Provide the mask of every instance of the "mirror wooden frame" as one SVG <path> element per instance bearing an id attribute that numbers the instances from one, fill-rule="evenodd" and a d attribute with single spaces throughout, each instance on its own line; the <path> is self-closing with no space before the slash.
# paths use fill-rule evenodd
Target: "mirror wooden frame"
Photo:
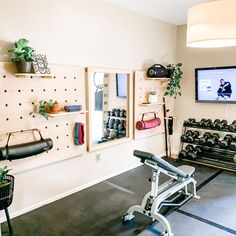
<path id="1" fill-rule="evenodd" d="M 89 68 L 86 68 L 86 101 L 87 119 L 87 149 L 90 153 L 90 151 L 94 151 L 106 148 L 111 146 L 120 144 L 132 139 L 133 137 L 133 74 L 131 70 L 122 69 L 118 69 L 100 68 L 93 67 Z M 91 141 L 91 137 L 92 133 L 91 129 L 92 125 L 91 126 L 92 121 L 91 112 L 91 104 L 92 102 L 90 98 L 91 90 L 91 83 L 92 81 L 91 74 L 95 72 L 102 73 L 113 73 L 111 74 L 121 73 L 128 74 L 127 105 L 127 114 L 126 118 L 128 125 L 127 133 L 126 137 L 113 140 L 108 142 L 97 144 L 93 144 Z"/>

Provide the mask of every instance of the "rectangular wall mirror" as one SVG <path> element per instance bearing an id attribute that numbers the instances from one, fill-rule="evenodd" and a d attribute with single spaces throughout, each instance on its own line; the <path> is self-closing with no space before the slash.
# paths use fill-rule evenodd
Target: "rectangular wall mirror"
<path id="1" fill-rule="evenodd" d="M 133 97 L 133 80 L 131 71 L 127 70 L 94 68 L 87 68 L 87 99 L 88 121 L 88 150 L 92 151 L 96 150 L 124 142 L 131 138 L 133 134 L 132 132 L 133 124 L 132 125 L 133 117 L 133 109 L 132 105 Z"/>

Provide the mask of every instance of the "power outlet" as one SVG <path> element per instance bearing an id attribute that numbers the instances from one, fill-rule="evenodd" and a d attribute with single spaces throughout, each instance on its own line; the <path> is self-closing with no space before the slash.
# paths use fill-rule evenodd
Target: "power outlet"
<path id="1" fill-rule="evenodd" d="M 102 159 L 102 153 L 98 152 L 100 153 L 96 153 L 96 160 L 99 161 Z"/>

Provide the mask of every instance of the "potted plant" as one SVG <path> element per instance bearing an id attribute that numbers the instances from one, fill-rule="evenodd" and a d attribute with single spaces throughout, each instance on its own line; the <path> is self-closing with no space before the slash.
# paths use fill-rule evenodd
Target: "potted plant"
<path id="1" fill-rule="evenodd" d="M 9 52 L 15 56 L 11 58 L 11 61 L 16 64 L 17 71 L 20 73 L 30 73 L 31 71 L 33 58 L 33 54 L 34 50 L 32 47 L 28 46 L 29 42 L 27 39 L 22 38 L 20 39 L 14 43 L 14 48 L 8 51 Z"/>
<path id="2" fill-rule="evenodd" d="M 169 76 L 170 79 L 167 85 L 167 87 L 166 91 L 164 95 L 167 96 L 174 97 L 176 100 L 176 98 L 178 95 L 181 96 L 181 89 L 180 84 L 182 77 L 183 73 L 181 70 L 182 63 L 179 63 L 175 64 L 169 64 L 167 67 L 167 69 Z"/>
<path id="3" fill-rule="evenodd" d="M 155 91 L 150 91 L 148 97 L 148 102 L 151 104 L 157 103 L 158 97 L 157 96 L 157 92 Z"/>
<path id="4" fill-rule="evenodd" d="M 13 199 L 14 185 L 14 176 L 10 175 L 8 175 L 9 169 L 8 170 L 6 165 L 5 167 L 0 167 L 0 210 L 5 210 L 6 216 L 10 234 L 12 233 L 12 227 L 10 221 L 9 213 L 7 208 L 11 205 Z"/>
<path id="5" fill-rule="evenodd" d="M 29 115 L 34 115 L 35 113 L 39 113 L 41 115 L 46 119 L 48 120 L 48 113 L 51 113 L 52 109 L 53 109 L 54 103 L 52 99 L 51 98 L 48 102 L 43 100 L 39 101 L 39 103 L 38 108 L 36 105 L 34 111 L 29 113 L 31 114 Z"/>
<path id="6" fill-rule="evenodd" d="M 4 209 L 7 207 L 4 205 L 8 204 L 3 200 L 6 198 L 10 196 L 11 192 L 11 186 L 12 178 L 8 178 L 12 176 L 6 174 L 11 170 L 7 169 L 7 166 L 4 167 L 0 167 L 0 210 Z"/>

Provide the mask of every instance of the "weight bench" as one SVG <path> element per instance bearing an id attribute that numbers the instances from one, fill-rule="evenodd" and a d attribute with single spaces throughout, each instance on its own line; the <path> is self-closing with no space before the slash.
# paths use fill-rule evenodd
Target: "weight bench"
<path id="1" fill-rule="evenodd" d="M 141 151 L 135 150 L 133 154 L 137 157 L 141 159 L 141 162 L 153 168 L 151 181 L 151 191 L 146 194 L 142 201 L 141 205 L 135 205 L 129 208 L 126 214 L 122 218 L 123 223 L 129 221 L 135 217 L 133 213 L 138 212 L 145 215 L 150 217 L 154 220 L 159 221 L 162 225 L 165 231 L 160 234 L 166 236 L 173 236 L 170 225 L 168 221 L 164 216 L 159 213 L 162 206 L 180 206 L 186 202 L 192 197 L 196 198 L 200 198 L 196 193 L 196 185 L 197 181 L 192 178 L 195 168 L 191 166 L 183 165 L 179 167 L 174 166 L 162 159 L 150 153 Z M 172 178 L 160 186 L 158 184 L 159 180 L 159 176 L 161 172 Z M 176 204 L 176 194 L 185 196 L 184 200 Z"/>

